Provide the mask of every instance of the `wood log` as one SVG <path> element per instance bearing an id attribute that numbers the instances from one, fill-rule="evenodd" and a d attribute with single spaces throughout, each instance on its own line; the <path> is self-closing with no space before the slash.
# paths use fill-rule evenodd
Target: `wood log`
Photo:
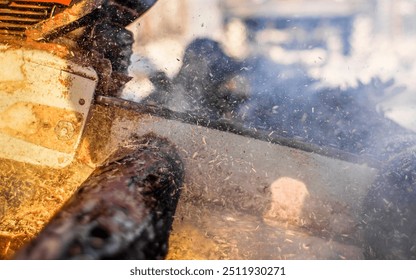
<path id="1" fill-rule="evenodd" d="M 15 259 L 163 259 L 167 252 L 169 235 L 183 180 L 183 164 L 173 145 L 166 140 L 151 134 L 139 138 L 136 142 L 134 151 L 129 155 L 114 159 L 96 170 L 82 185 L 76 193 L 43 229 L 37 237 L 16 254 Z"/>

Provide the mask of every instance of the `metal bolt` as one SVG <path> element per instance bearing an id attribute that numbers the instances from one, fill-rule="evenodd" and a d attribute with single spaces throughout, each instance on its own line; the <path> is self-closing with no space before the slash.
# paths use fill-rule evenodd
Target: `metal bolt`
<path id="1" fill-rule="evenodd" d="M 59 121 L 55 128 L 55 132 L 57 136 L 58 139 L 63 141 L 67 141 L 71 139 L 74 136 L 75 128 L 74 124 L 68 121 L 61 121 L 63 120 Z"/>

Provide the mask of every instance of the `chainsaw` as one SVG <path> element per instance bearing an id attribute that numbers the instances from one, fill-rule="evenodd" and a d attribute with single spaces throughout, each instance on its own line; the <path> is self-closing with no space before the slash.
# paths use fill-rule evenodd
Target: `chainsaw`
<path id="1" fill-rule="evenodd" d="M 2 258 L 13 256 L 16 248 L 27 242 L 31 230 L 41 225 L 10 226 L 9 222 L 23 224 L 39 214 L 32 213 L 27 203 L 41 205 L 53 216 L 55 206 L 47 205 L 59 195 L 53 191 L 52 197 L 38 199 L 28 193 L 46 184 L 52 187 L 47 178 L 53 173 L 69 174 L 74 162 L 84 162 L 82 170 L 77 170 L 75 186 L 84 183 L 83 191 L 77 192 L 74 202 L 82 207 L 88 205 L 89 209 L 77 209 L 74 217 L 80 214 L 84 216 L 84 222 L 71 221 L 82 227 L 71 232 L 72 237 L 57 236 L 62 245 L 61 249 L 49 251 L 49 247 L 56 233 L 56 228 L 44 238 L 39 236 L 14 258 L 34 259 L 91 258 L 97 259 L 108 258 L 157 259 L 165 256 L 167 248 L 167 239 L 182 182 L 182 164 L 171 144 L 164 139 L 151 134 L 137 140 L 128 152 L 120 153 L 109 158 L 91 175 L 91 169 L 98 166 L 94 160 L 79 160 L 86 133 L 85 126 L 94 118 L 91 114 L 94 101 L 100 95 L 112 95 L 129 79 L 126 75 L 134 36 L 125 27 L 146 12 L 156 1 L 44 1 L 0 1 L 0 134 L 2 170 L 1 181 L 2 227 L 0 231 Z M 79 195 L 87 190 L 86 180 L 88 176 L 92 186 L 101 185 L 103 191 L 98 200 L 87 194 L 85 202 Z M 65 227 L 69 226 L 68 211 L 59 211 L 66 217 L 53 224 Z M 106 240 L 98 251 L 92 248 L 91 238 L 99 242 Z M 17 188 L 29 195 L 19 196 L 18 201 L 13 202 Z M 86 246 L 80 244 L 77 236 L 84 231 Z M 67 200 L 66 195 L 75 191 L 76 187 L 57 199 Z M 8 172 L 16 167 L 24 173 Z M 102 185 L 99 177 L 104 178 L 106 186 Z M 123 186 L 117 191 L 113 184 Z M 57 184 L 61 180 L 56 177 L 53 184 Z M 122 215 L 128 219 L 120 223 Z M 89 148 L 93 140 L 87 139 Z M 71 178 L 64 185 L 71 185 Z M 97 133 L 105 133 L 104 128 Z M 36 176 L 27 175 L 34 172 Z"/>
<path id="2" fill-rule="evenodd" d="M 176 258 L 206 258 L 190 246 L 191 255 L 183 254 L 187 236 L 199 232 L 195 238 L 205 241 L 214 248 L 225 245 L 228 256 L 216 251 L 215 258 L 309 258 L 363 258 L 362 203 L 380 167 L 380 162 L 329 147 L 322 147 L 303 141 L 243 126 L 226 118 L 213 118 L 195 111 L 176 111 L 153 102 L 140 103 L 119 98 L 119 92 L 129 80 L 127 69 L 132 51 L 133 35 L 125 27 L 147 12 L 157 1 L 151 0 L 129 1 L 104 0 L 88 1 L 53 0 L 0 1 L 0 126 L 1 204 L 0 253 L 2 258 L 35 259 L 121 259 Z M 290 244 L 271 251 L 269 243 Z M 322 253 L 320 249 L 330 243 L 334 250 Z M 295 255 L 291 253 L 294 247 L 300 248 Z M 168 253 L 168 236 L 172 250 Z M 181 199 L 176 210 L 181 191 Z"/>

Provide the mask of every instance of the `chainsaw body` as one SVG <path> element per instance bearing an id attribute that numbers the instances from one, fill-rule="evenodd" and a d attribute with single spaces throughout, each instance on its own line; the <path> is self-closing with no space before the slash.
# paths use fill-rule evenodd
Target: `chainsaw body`
<path id="1" fill-rule="evenodd" d="M 0 142 L 3 147 L 9 147 L 0 151 L 0 157 L 35 164 L 58 168 L 65 167 L 71 163 L 79 144 L 96 90 L 101 94 L 109 94 L 110 83 L 119 85 L 113 80 L 129 80 L 125 75 L 131 52 L 132 36 L 124 27 L 142 14 L 156 2 L 154 1 L 116 1 L 72 1 L 68 0 L 36 1 L 0 1 Z M 105 41 L 97 44 L 101 46 L 85 46 L 107 34 L 100 33 L 103 28 L 107 28 L 117 36 L 128 39 L 115 38 L 122 43 L 107 43 L 115 46 L 110 50 L 105 47 Z M 124 77 L 117 79 L 113 77 L 112 72 L 123 71 Z"/>
<path id="2" fill-rule="evenodd" d="M 66 45 L 55 43 L 40 43 L 26 34 L 31 30 L 45 30 L 40 26 L 51 24 L 58 26 L 60 22 L 67 24 L 60 18 L 65 15 L 65 10 L 70 5 L 71 1 L 59 0 L 55 1 L 3 1 L 0 5 L 0 108 L 0 142 L 2 146 L 8 148 L 0 150 L 0 158 L 55 168 L 61 168 L 70 164 L 73 160 L 83 132 L 90 107 L 98 81 L 98 76 L 92 67 L 75 62 L 73 58 L 79 58 L 81 54 L 76 50 Z M 86 6 L 88 1 L 72 1 L 77 6 Z M 78 12 L 72 20 L 82 18 L 85 14 Z"/>

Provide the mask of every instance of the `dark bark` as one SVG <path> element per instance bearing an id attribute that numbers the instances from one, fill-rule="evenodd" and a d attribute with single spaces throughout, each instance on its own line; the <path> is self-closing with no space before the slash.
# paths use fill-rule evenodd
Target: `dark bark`
<path id="1" fill-rule="evenodd" d="M 167 140 L 151 135 L 147 135 L 137 140 L 137 149 L 130 155 L 113 160 L 104 166 L 96 170 L 82 185 L 79 190 L 40 233 L 37 237 L 16 255 L 16 259 L 163 259 L 167 252 L 169 235 L 183 179 L 183 165 L 175 149 Z"/>

